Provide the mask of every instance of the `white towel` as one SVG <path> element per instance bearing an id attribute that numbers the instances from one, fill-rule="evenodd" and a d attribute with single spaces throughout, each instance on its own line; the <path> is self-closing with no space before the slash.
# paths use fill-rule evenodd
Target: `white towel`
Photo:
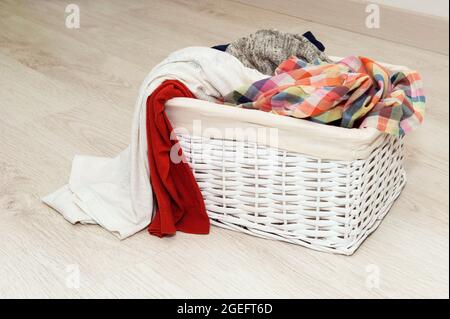
<path id="1" fill-rule="evenodd" d="M 204 47 L 190 47 L 172 53 L 149 73 L 140 87 L 134 113 L 130 146 L 114 158 L 83 156 L 77 155 L 73 161 L 69 183 L 41 200 L 59 212 L 71 223 L 97 223 L 122 239 L 130 236 L 143 229 L 150 223 L 154 208 L 147 154 L 146 121 L 146 102 L 149 95 L 165 80 L 177 80 L 185 84 L 197 98 L 213 102 L 241 86 L 247 85 L 267 77 L 255 70 L 243 66 L 241 62 L 227 53 Z"/>

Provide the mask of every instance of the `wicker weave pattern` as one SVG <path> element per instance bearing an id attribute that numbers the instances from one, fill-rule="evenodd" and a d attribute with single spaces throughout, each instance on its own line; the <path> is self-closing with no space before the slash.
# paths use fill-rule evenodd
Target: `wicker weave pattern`
<path id="1" fill-rule="evenodd" d="M 403 140 L 390 136 L 386 136 L 383 144 L 372 153 L 369 158 L 353 161 L 336 161 L 317 158 L 251 143 L 178 135 L 181 146 L 202 192 L 208 213 L 213 224 L 230 229 L 247 233 L 260 237 L 284 241 L 308 247 L 320 251 L 351 255 L 368 235 L 375 230 L 401 191 L 405 183 L 405 173 L 402 165 L 403 159 Z"/>

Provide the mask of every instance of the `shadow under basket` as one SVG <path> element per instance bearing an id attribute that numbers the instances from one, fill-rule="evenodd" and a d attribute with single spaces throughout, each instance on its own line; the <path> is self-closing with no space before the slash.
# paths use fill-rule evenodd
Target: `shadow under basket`
<path id="1" fill-rule="evenodd" d="M 283 241 L 307 247 L 318 251 L 349 255 L 353 254 L 367 236 L 375 230 L 389 210 L 405 184 L 405 172 L 402 164 L 404 151 L 403 139 L 385 134 L 381 143 L 371 151 L 367 158 L 354 160 L 329 160 L 250 142 L 192 136 L 187 134 L 177 134 L 185 156 L 192 169 L 204 198 L 207 211 L 214 225 L 264 238 Z"/>

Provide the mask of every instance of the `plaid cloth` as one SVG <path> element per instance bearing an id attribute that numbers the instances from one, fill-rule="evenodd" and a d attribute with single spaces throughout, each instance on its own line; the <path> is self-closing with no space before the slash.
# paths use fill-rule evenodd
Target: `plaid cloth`
<path id="1" fill-rule="evenodd" d="M 309 64 L 296 57 L 292 57 L 280 64 L 276 70 L 274 76 L 255 82 L 249 86 L 238 89 L 225 96 L 225 102 L 244 108 L 258 109 L 263 111 L 300 118 L 305 118 L 322 123 L 333 123 L 345 128 L 362 127 L 373 127 L 381 131 L 397 136 L 401 136 L 409 132 L 423 121 L 425 110 L 425 99 L 420 75 L 414 71 L 408 71 L 392 73 L 369 58 L 350 56 L 336 63 L 326 63 L 319 61 Z"/>

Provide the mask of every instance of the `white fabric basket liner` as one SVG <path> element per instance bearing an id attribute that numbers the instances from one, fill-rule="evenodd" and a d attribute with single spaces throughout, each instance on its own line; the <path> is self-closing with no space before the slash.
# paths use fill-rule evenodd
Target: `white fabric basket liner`
<path id="1" fill-rule="evenodd" d="M 384 134 L 373 128 L 357 129 L 350 129 L 320 124 L 300 119 L 268 113 L 256 110 L 243 109 L 231 106 L 213 103 L 207 101 L 185 98 L 175 98 L 166 103 L 166 113 L 174 128 L 183 131 L 192 136 L 217 137 L 229 140 L 246 141 L 271 146 L 269 138 L 265 138 L 273 131 L 269 129 L 275 129 L 277 134 L 276 147 L 282 149 L 327 159 L 348 160 L 367 158 L 375 148 L 381 145 L 384 139 Z M 264 140 L 256 140 L 254 135 L 241 135 L 240 132 L 259 132 L 258 130 L 266 131 L 267 135 L 261 134 Z"/>
<path id="2" fill-rule="evenodd" d="M 188 98 L 176 98 L 166 102 L 166 112 L 176 132 L 187 161 L 191 167 L 203 196 L 208 214 L 214 225 L 269 239 L 285 241 L 321 251 L 352 255 L 366 237 L 376 229 L 400 193 L 406 181 L 403 165 L 404 144 L 402 139 L 387 135 L 372 128 L 350 129 L 320 124 L 309 121 Z M 258 130 L 276 130 L 276 143 L 245 132 Z M 400 69 L 405 67 L 389 67 Z"/>

